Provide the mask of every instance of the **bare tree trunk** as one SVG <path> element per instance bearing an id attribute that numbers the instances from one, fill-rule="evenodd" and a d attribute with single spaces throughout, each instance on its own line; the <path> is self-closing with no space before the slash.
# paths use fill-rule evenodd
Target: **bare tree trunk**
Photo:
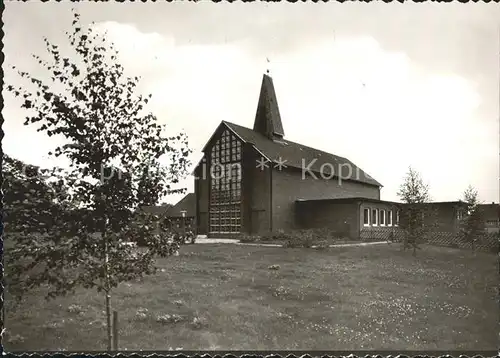
<path id="1" fill-rule="evenodd" d="M 106 291 L 106 308 L 107 328 L 107 349 L 108 351 L 112 351 L 112 332 L 111 311 L 111 296 L 109 292 L 110 291 Z"/>
<path id="2" fill-rule="evenodd" d="M 106 220 L 103 231 L 102 236 L 104 242 L 105 258 L 105 268 L 104 266 L 105 279 L 106 306 L 107 333 L 107 350 L 112 351 L 112 332 L 111 309 L 111 289 L 109 271 L 109 247 L 106 234 Z"/>
<path id="3" fill-rule="evenodd" d="M 117 311 L 113 311 L 113 349 L 114 351 L 118 351 L 118 313 Z"/>

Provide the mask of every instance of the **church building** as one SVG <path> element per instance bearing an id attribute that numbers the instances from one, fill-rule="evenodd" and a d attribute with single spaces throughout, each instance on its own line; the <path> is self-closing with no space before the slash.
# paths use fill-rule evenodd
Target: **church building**
<path id="1" fill-rule="evenodd" d="M 264 73 L 253 129 L 223 120 L 215 130 L 203 149 L 203 157 L 194 170 L 195 180 L 196 223 L 198 234 L 213 237 L 234 237 L 240 234 L 256 234 L 274 231 L 318 227 L 330 227 L 355 239 L 361 237 L 363 228 L 396 226 L 397 204 L 380 200 L 380 192 L 382 185 L 348 159 L 303 145 L 286 139 L 272 78 Z"/>

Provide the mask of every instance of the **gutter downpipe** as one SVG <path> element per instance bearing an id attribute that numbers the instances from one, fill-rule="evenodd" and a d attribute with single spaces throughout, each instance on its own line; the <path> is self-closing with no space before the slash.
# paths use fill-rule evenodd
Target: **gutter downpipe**
<path id="1" fill-rule="evenodd" d="M 361 240 L 361 213 L 360 208 L 361 210 L 361 204 L 362 206 L 363 202 L 361 199 L 358 204 L 357 221 L 358 241 L 359 240 Z"/>
<path id="2" fill-rule="evenodd" d="M 273 188 L 272 173 L 273 167 L 271 164 L 269 168 L 270 174 L 270 185 L 269 189 L 270 197 L 270 207 L 269 211 L 270 215 L 270 222 L 269 226 L 270 228 L 270 232 L 274 231 L 273 230 L 273 193 L 272 186 Z"/>

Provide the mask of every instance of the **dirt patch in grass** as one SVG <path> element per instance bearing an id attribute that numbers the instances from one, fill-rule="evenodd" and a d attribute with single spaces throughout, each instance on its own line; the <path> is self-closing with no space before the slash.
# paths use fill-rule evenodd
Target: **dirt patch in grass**
<path id="1" fill-rule="evenodd" d="M 120 328 L 120 348 L 129 350 L 164 349 L 206 350 L 217 349 L 262 349 L 269 350 L 292 349 L 388 349 L 401 350 L 414 349 L 473 350 L 496 349 L 498 310 L 496 300 L 498 272 L 496 255 L 426 246 L 414 257 L 408 252 L 402 252 L 399 245 L 331 248 L 323 251 L 231 245 L 206 245 L 183 246 L 180 256 L 159 260 L 160 271 L 154 276 L 119 286 L 112 300 L 113 308 L 119 312 Z M 71 350 L 105 349 L 106 333 L 103 296 L 91 290 L 80 290 L 75 295 L 46 302 L 43 298 L 43 290 L 36 290 L 17 310 L 7 308 L 6 326 L 8 334 L 5 343 L 6 350 Z M 277 269 L 269 270 L 270 265 L 279 265 Z"/>

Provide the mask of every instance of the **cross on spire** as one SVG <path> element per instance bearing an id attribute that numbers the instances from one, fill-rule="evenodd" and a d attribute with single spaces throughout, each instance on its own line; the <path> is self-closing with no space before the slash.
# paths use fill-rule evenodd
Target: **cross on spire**
<path id="1" fill-rule="evenodd" d="M 266 57 L 267 65 L 266 73 L 269 75 L 270 73 L 270 68 L 269 70 L 270 61 L 268 57 Z"/>

